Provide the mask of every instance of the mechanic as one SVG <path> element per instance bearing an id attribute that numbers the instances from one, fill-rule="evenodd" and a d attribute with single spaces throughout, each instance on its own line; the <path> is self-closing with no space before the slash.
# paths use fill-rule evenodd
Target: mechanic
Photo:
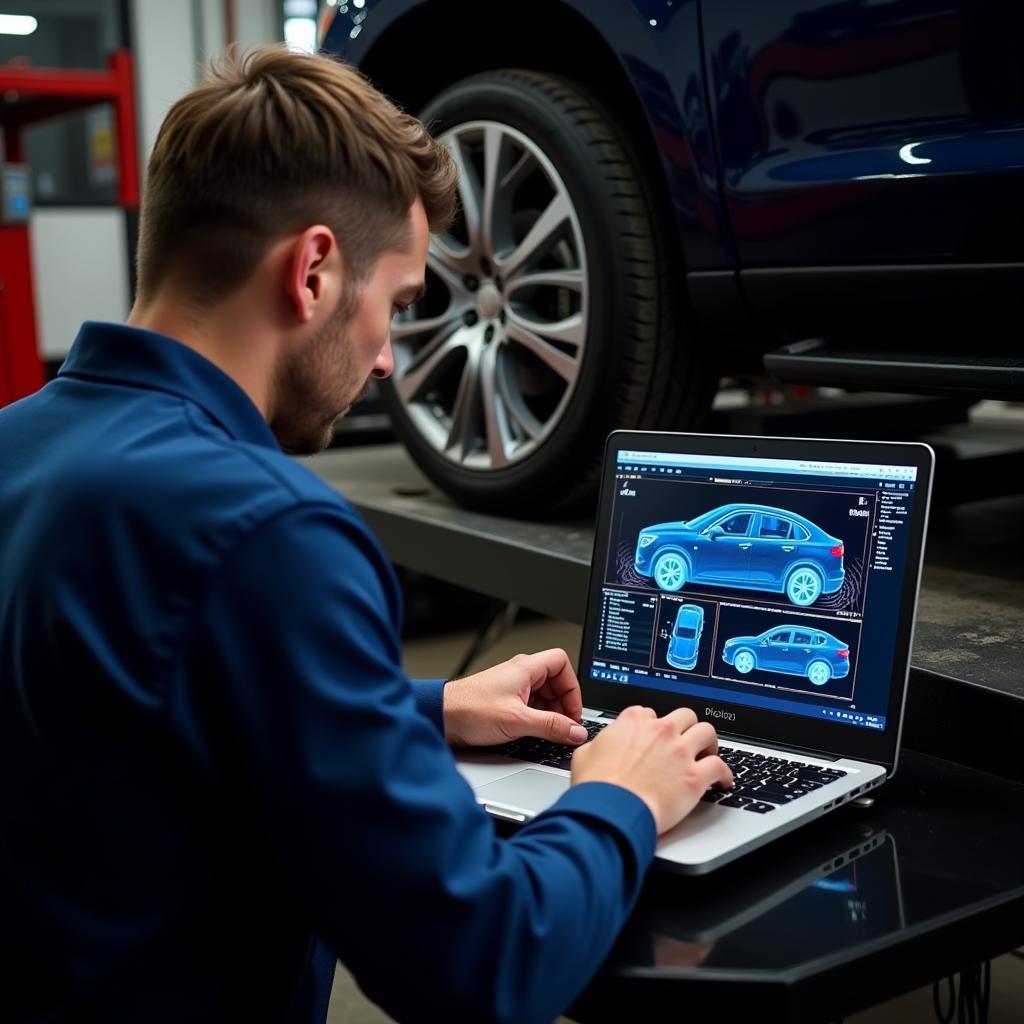
<path id="1" fill-rule="evenodd" d="M 168 112 L 149 162 L 140 227 L 137 300 L 125 325 L 86 322 L 57 378 L 33 396 L 0 411 L 0 993 L 7 1021 L 324 1021 L 336 959 L 342 959 L 369 997 L 398 1019 L 548 1021 L 571 1002 L 603 960 L 635 900 L 659 835 L 684 817 L 711 783 L 730 783 L 712 727 L 682 710 L 659 719 L 650 708 L 631 708 L 573 758 L 573 786 L 554 808 L 503 840 L 456 770 L 450 747 L 533 735 L 577 745 L 582 741 L 580 688 L 564 651 L 523 655 L 466 679 L 409 682 L 401 669 L 399 585 L 379 545 L 350 505 L 288 454 L 316 453 L 371 379 L 391 373 L 391 317 L 422 293 L 429 234 L 450 224 L 458 191 L 455 162 L 416 119 L 400 112 L 351 68 L 273 46 L 225 60 Z"/>

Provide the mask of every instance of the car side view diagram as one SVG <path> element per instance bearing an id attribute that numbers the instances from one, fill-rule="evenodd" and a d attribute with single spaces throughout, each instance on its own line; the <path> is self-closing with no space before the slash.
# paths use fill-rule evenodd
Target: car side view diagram
<path id="1" fill-rule="evenodd" d="M 844 544 L 804 517 L 784 509 L 755 504 L 727 504 L 711 510 L 691 520 L 656 524 L 643 528 L 638 535 L 634 563 L 637 574 L 650 578 L 663 591 L 676 592 L 689 582 L 784 593 L 790 602 L 801 607 L 811 605 L 822 595 L 838 591 L 844 582 Z"/>
<path id="2" fill-rule="evenodd" d="M 756 669 L 806 677 L 815 686 L 824 686 L 832 679 L 843 678 L 849 674 L 849 646 L 825 631 L 808 629 L 792 625 L 782 625 L 768 630 L 756 636 L 742 636 L 728 639 L 723 646 L 721 658 L 744 676 Z"/>
<path id="3" fill-rule="evenodd" d="M 666 660 L 672 667 L 685 670 L 693 669 L 697 663 L 704 622 L 704 611 L 700 606 L 692 604 L 683 604 L 678 610 L 666 653 Z"/>

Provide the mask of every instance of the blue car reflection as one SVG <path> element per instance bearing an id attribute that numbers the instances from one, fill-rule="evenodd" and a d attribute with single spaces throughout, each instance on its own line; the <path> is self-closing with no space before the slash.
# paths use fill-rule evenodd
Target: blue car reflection
<path id="1" fill-rule="evenodd" d="M 666 656 L 667 663 L 676 668 L 687 670 L 694 668 L 698 659 L 700 642 L 704 621 L 704 612 L 702 607 L 692 604 L 684 604 L 678 610 L 674 627 L 668 645 Z"/>
<path id="2" fill-rule="evenodd" d="M 757 636 L 741 636 L 726 640 L 722 650 L 722 659 L 744 676 L 755 669 L 807 677 L 814 686 L 823 686 L 831 680 L 846 677 L 849 672 L 849 646 L 827 632 L 793 625 L 783 625 L 765 631 Z"/>
<path id="3" fill-rule="evenodd" d="M 822 595 L 839 591 L 844 579 L 844 542 L 830 535 L 804 517 L 784 509 L 754 504 L 730 504 L 717 507 L 689 521 L 654 524 L 640 531 L 633 563 L 638 574 L 651 578 L 662 591 L 676 592 L 689 582 L 784 593 L 794 605 L 810 606 Z"/>

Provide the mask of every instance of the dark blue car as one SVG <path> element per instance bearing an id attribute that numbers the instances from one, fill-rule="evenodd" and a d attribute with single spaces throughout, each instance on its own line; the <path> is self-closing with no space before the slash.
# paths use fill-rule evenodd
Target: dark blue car
<path id="1" fill-rule="evenodd" d="M 682 604 L 678 610 L 672 633 L 670 637 L 666 653 L 666 660 L 672 667 L 684 670 L 693 669 L 697 663 L 704 622 L 704 612 L 702 607 L 692 604 Z"/>
<path id="2" fill-rule="evenodd" d="M 654 524 L 639 531 L 633 564 L 638 574 L 650 578 L 661 590 L 675 592 L 689 582 L 784 593 L 794 605 L 811 606 L 820 596 L 840 590 L 845 576 L 843 541 L 830 535 L 804 517 L 784 509 L 754 504 L 727 504 L 711 510 L 691 520 Z"/>
<path id="3" fill-rule="evenodd" d="M 725 640 L 722 651 L 723 660 L 741 674 L 745 675 L 756 669 L 806 677 L 814 686 L 825 686 L 830 680 L 847 676 L 849 672 L 849 647 L 825 631 L 787 624 L 770 629 L 756 636 L 742 636 Z"/>
<path id="4" fill-rule="evenodd" d="M 534 514 L 581 503 L 597 483 L 603 439 L 615 428 L 701 429 L 720 375 L 769 371 L 787 382 L 1024 398 L 1019 333 L 1001 326 L 1024 322 L 1024 3 L 1019 0 L 553 0 L 338 0 L 324 6 L 324 48 L 357 65 L 392 98 L 425 118 L 452 151 L 461 173 L 461 218 L 430 247 L 427 295 L 393 327 L 395 375 L 382 394 L 396 431 L 426 474 L 460 501 L 504 513 Z"/>

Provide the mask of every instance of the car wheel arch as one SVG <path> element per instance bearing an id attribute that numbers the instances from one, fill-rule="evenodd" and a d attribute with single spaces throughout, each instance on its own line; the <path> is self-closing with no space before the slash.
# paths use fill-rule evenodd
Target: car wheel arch
<path id="1" fill-rule="evenodd" d="M 558 0 L 551 0 L 545 5 L 544 32 L 538 33 L 532 20 L 524 24 L 520 5 L 513 0 L 495 0 L 488 8 L 489 47 L 458 47 L 455 54 L 449 54 L 451 39 L 464 31 L 465 8 L 458 5 L 436 5 L 424 2 L 397 16 L 378 36 L 358 61 L 360 70 L 387 95 L 412 112 L 420 110 L 436 95 L 461 79 L 505 67 L 583 81 L 608 110 L 628 122 L 634 129 L 631 141 L 638 148 L 638 155 L 658 170 L 659 200 L 667 210 L 672 208 L 664 158 L 650 125 L 654 113 L 645 108 L 636 82 L 595 25 L 581 12 Z M 395 53 L 446 52 L 446 60 L 431 62 L 425 73 L 422 62 L 395 60 Z M 573 38 L 573 47 L 566 49 L 564 39 Z"/>
<path id="2" fill-rule="evenodd" d="M 692 578 L 693 568 L 693 563 L 690 554 L 681 546 L 675 543 L 669 543 L 657 547 L 655 551 L 651 556 L 650 562 L 652 569 L 657 560 L 665 554 L 672 553 L 679 555 L 686 566 L 687 574 L 688 579 Z"/>
<path id="3" fill-rule="evenodd" d="M 746 674 L 740 669 L 736 662 L 744 655 L 748 655 L 751 661 L 751 667 L 747 671 L 752 671 L 758 668 L 758 661 L 756 653 L 752 647 L 745 645 L 738 648 L 733 655 L 733 664 L 741 674 Z"/>

